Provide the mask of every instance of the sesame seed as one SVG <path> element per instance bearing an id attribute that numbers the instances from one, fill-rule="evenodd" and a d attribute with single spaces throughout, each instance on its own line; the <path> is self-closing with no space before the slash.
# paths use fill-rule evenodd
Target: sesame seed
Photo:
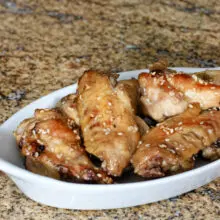
<path id="1" fill-rule="evenodd" d="M 168 146 L 164 144 L 160 144 L 159 147 L 162 148 L 166 148 Z"/>
<path id="2" fill-rule="evenodd" d="M 140 141 L 139 140 L 138 145 L 140 145 L 144 142 Z"/>
<path id="3" fill-rule="evenodd" d="M 44 134 L 48 134 L 49 133 L 49 129 L 42 130 L 44 129 L 40 129 L 39 128 L 38 133 Z"/>
<path id="4" fill-rule="evenodd" d="M 169 93 L 170 96 L 174 96 L 175 94 L 176 93 L 172 91 L 170 92 Z"/>
<path id="5" fill-rule="evenodd" d="M 166 143 L 167 142 L 171 140 L 168 138 L 165 139 Z"/>
<path id="6" fill-rule="evenodd" d="M 199 78 L 195 75 L 192 75 L 192 77 L 196 82 L 198 79 Z"/>
<path id="7" fill-rule="evenodd" d="M 175 154 L 175 150 L 168 148 L 167 149 L 167 150 L 174 154 Z"/>
<path id="8" fill-rule="evenodd" d="M 150 144 L 145 144 L 145 147 L 148 147 L 146 148 L 150 147 Z"/>
<path id="9" fill-rule="evenodd" d="M 164 159 L 162 162 L 162 166 L 165 167 L 167 166 L 167 163 Z"/>
<path id="10" fill-rule="evenodd" d="M 32 130 L 32 134 L 35 135 L 36 135 L 36 131 L 34 130 Z"/>
<path id="11" fill-rule="evenodd" d="M 101 178 L 102 176 L 103 175 L 99 173 L 98 172 L 97 177 Z"/>
<path id="12" fill-rule="evenodd" d="M 165 81 L 165 80 L 162 79 L 160 85 L 164 85 Z"/>
<path id="13" fill-rule="evenodd" d="M 208 129 L 208 133 L 211 134 L 213 133 L 213 130 L 212 129 Z"/>
<path id="14" fill-rule="evenodd" d="M 57 154 L 57 158 L 60 159 L 62 156 L 62 154 Z"/>
<path id="15" fill-rule="evenodd" d="M 200 125 L 203 125 L 205 123 L 202 121 L 201 120 Z"/>
<path id="16" fill-rule="evenodd" d="M 99 96 L 98 95 L 97 100 L 100 100 L 102 98 Z"/>
<path id="17" fill-rule="evenodd" d="M 178 125 L 182 125 L 183 123 L 184 122 L 179 122 Z"/>
<path id="18" fill-rule="evenodd" d="M 191 104 L 188 105 L 189 108 L 193 108 L 193 105 Z"/>
<path id="19" fill-rule="evenodd" d="M 121 132 L 116 133 L 120 136 L 122 136 L 124 134 Z"/>
<path id="20" fill-rule="evenodd" d="M 109 128 L 104 128 L 103 130 L 106 136 L 107 135 L 111 132 L 111 129 Z"/>
<path id="21" fill-rule="evenodd" d="M 146 103 L 150 104 L 151 102 L 149 98 L 144 99 L 146 100 Z"/>
<path id="22" fill-rule="evenodd" d="M 91 88 L 90 86 L 86 84 L 85 87 L 86 91 L 87 90 Z"/>
<path id="23" fill-rule="evenodd" d="M 132 131 L 133 130 L 133 126 L 129 126 L 128 129 L 128 131 Z"/>
<path id="24" fill-rule="evenodd" d="M 204 81 L 201 79 L 200 79 L 197 81 L 201 84 L 204 84 Z"/>
<path id="25" fill-rule="evenodd" d="M 132 132 L 130 131 L 134 132 L 137 132 L 138 130 L 137 126 L 129 126 L 128 129 L 128 131 Z"/>
<path id="26" fill-rule="evenodd" d="M 37 153 L 36 151 L 34 154 L 34 157 L 38 157 L 39 155 L 38 151 Z"/>
<path id="27" fill-rule="evenodd" d="M 107 103 L 109 104 L 107 105 L 112 106 L 112 103 L 110 102 Z"/>

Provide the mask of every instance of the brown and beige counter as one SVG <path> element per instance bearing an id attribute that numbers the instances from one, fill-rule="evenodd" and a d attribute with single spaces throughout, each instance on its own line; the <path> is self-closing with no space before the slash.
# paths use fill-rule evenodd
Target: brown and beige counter
<path id="1" fill-rule="evenodd" d="M 77 1 L 53 0 L 44 1 L 24 0 L 11 1 L 0 0 L 0 123 L 4 122 L 10 116 L 21 108 L 34 100 L 55 90 L 74 83 L 85 69 L 95 69 L 114 72 L 145 68 L 160 55 L 168 58 L 171 66 L 210 67 L 220 66 L 220 2 L 213 0 L 184 1 L 154 0 L 112 0 L 108 1 L 94 0 Z M 152 204 L 131 208 L 103 211 L 77 211 L 53 208 L 38 204 L 25 197 L 9 179 L 4 174 L 0 174 L 0 219 L 134 219 L 220 219 L 220 178 L 206 186 L 176 198 Z"/>

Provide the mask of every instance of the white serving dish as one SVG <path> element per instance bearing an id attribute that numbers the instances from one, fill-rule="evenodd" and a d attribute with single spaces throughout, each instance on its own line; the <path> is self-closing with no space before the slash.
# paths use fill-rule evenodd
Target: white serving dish
<path id="1" fill-rule="evenodd" d="M 220 160 L 213 162 L 208 162 L 200 161 L 194 169 L 180 174 L 153 180 L 144 181 L 140 178 L 133 176 L 128 176 L 120 183 L 109 185 L 99 185 L 85 184 L 69 183 L 38 175 L 25 170 L 22 159 L 17 149 L 14 137 L 12 133 L 20 122 L 24 119 L 32 116 L 35 108 L 48 108 L 53 107 L 58 100 L 70 93 L 76 92 L 76 84 L 75 84 L 56 91 L 33 102 L 9 118 L 0 128 L 0 170 L 4 171 L 14 182 L 23 193 L 30 198 L 40 203 L 56 207 L 72 209 L 107 209 L 129 207 L 158 201 L 170 198 L 190 191 L 210 182 L 220 176 Z M 137 77 L 139 73 L 148 70 L 138 70 L 134 71 L 124 72 L 120 74 L 120 79 L 127 79 L 133 77 Z M 198 68 L 174 68 L 174 69 L 189 73 L 206 70 Z"/>

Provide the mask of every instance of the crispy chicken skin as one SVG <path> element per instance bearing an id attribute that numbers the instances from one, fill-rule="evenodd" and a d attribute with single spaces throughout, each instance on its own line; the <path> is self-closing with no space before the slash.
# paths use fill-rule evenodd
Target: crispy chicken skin
<path id="1" fill-rule="evenodd" d="M 138 78 L 141 90 L 141 96 L 140 100 L 141 104 L 141 108 L 144 115 L 147 115 L 158 121 L 162 121 L 169 117 L 182 113 L 187 107 L 191 103 L 198 102 L 203 110 L 213 107 L 220 107 L 220 85 L 215 84 L 207 82 L 199 78 L 195 75 L 191 75 L 182 73 L 171 73 L 167 74 L 163 73 L 154 73 L 150 74 L 146 73 L 141 73 Z"/>
<path id="2" fill-rule="evenodd" d="M 77 101 L 77 105 L 84 142 L 87 151 L 99 158 L 102 162 L 102 168 L 108 172 L 108 174 L 115 176 L 120 176 L 125 168 L 128 166 L 131 156 L 135 150 L 140 137 L 137 125 L 135 121 L 135 110 L 132 106 L 132 102 L 123 84 L 118 85 L 115 79 L 108 75 L 92 71 L 88 71 L 79 79 L 78 86 L 78 92 L 79 96 Z"/>
<path id="3" fill-rule="evenodd" d="M 84 149 L 80 145 L 80 138 L 77 127 L 73 130 L 67 126 L 67 119 L 60 114 L 56 109 L 39 109 L 35 111 L 35 116 L 32 118 L 24 120 L 18 127 L 15 133 L 16 140 L 21 151 L 22 155 L 26 157 L 26 168 L 33 172 L 58 179 L 80 182 L 87 182 L 110 183 L 113 181 L 104 172 L 94 166 L 87 156 Z"/>
<path id="4" fill-rule="evenodd" d="M 180 115 L 168 119 L 162 123 L 159 123 L 157 127 L 153 128 L 150 132 L 143 136 L 139 146 L 132 158 L 132 163 L 137 174 L 147 178 L 160 177 L 169 174 L 191 169 L 194 164 L 194 156 L 201 150 L 209 149 L 209 146 L 217 140 L 220 136 L 220 111 L 214 110 L 202 112 L 201 114 L 199 104 L 194 104 Z M 206 158 L 214 159 L 219 158 L 219 155 L 215 154 L 215 158 L 209 154 Z"/>

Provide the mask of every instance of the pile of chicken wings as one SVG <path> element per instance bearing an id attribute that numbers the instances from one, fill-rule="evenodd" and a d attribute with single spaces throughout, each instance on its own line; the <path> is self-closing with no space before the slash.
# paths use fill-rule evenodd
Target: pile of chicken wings
<path id="1" fill-rule="evenodd" d="M 23 120 L 14 133 L 18 147 L 25 160 L 25 167 L 34 173 L 66 181 L 75 182 L 108 184 L 112 183 L 125 172 L 132 172 L 147 179 L 161 177 L 185 171 L 193 168 L 198 155 L 206 159 L 215 160 L 220 158 L 220 71 L 213 71 L 209 70 L 190 75 L 180 72 L 176 72 L 167 68 L 167 63 L 163 60 L 150 65 L 150 73 L 139 73 L 138 80 L 134 79 L 117 81 L 118 74 L 106 74 L 95 71 L 87 71 L 79 78 L 77 92 L 61 99 L 53 109 L 36 109 L 33 117 Z"/>

